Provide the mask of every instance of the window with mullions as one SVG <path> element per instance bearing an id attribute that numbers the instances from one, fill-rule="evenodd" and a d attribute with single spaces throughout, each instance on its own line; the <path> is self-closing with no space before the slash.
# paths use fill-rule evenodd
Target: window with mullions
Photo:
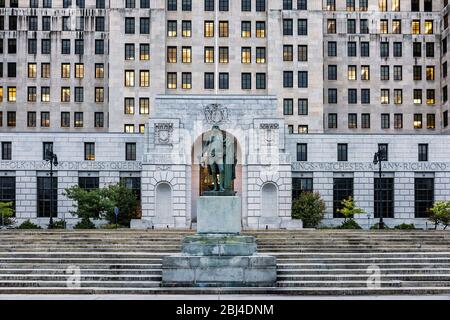
<path id="1" fill-rule="evenodd" d="M 299 197 L 302 193 L 307 192 L 313 192 L 313 178 L 298 178 L 294 177 L 293 179 L 292 177 L 292 199 L 293 201 Z"/>
<path id="2" fill-rule="evenodd" d="M 283 61 L 293 61 L 293 46 L 291 45 L 283 45 Z"/>
<path id="3" fill-rule="evenodd" d="M 204 0 L 204 11 L 214 11 L 215 7 L 215 0 Z"/>
<path id="4" fill-rule="evenodd" d="M 298 115 L 308 115 L 308 99 L 298 99 Z"/>
<path id="5" fill-rule="evenodd" d="M 92 190 L 99 189 L 99 177 L 97 176 L 79 176 L 78 179 L 78 186 L 82 189 L 88 191 Z"/>
<path id="6" fill-rule="evenodd" d="M 69 39 L 62 39 L 61 46 L 61 53 L 64 54 L 70 54 L 71 48 L 71 40 Z"/>
<path id="7" fill-rule="evenodd" d="M 126 0 L 125 3 L 125 7 L 128 8 L 135 8 L 135 0 Z"/>
<path id="8" fill-rule="evenodd" d="M 191 21 L 185 20 L 183 20 L 182 23 L 182 37 L 191 37 L 192 30 L 192 26 Z"/>
<path id="9" fill-rule="evenodd" d="M 208 73 L 204 73 L 204 89 L 214 89 L 214 73 L 212 73 L 206 72 Z"/>
<path id="10" fill-rule="evenodd" d="M 50 217 L 50 215 L 53 217 L 57 217 L 57 212 L 58 184 L 57 177 L 37 177 L 37 217 Z"/>
<path id="11" fill-rule="evenodd" d="M 328 55 L 329 57 L 333 57 L 337 56 L 337 43 L 334 41 L 329 41 L 327 45 L 328 51 L 327 49 Z"/>
<path id="12" fill-rule="evenodd" d="M 308 158 L 307 155 L 308 151 L 307 150 L 307 144 L 305 143 L 297 143 L 297 156 L 296 160 L 299 161 L 308 161 L 307 158 Z"/>
<path id="13" fill-rule="evenodd" d="M 177 0 L 167 0 L 167 10 L 170 11 L 176 11 L 177 9 Z"/>
<path id="14" fill-rule="evenodd" d="M 241 0 L 241 11 L 246 12 L 252 11 L 251 10 L 251 4 L 252 0 Z"/>
<path id="15" fill-rule="evenodd" d="M 99 9 L 104 9 L 105 7 L 105 0 L 96 0 L 96 8 Z M 141 1 L 141 8 L 142 6 L 142 0 Z M 146 0 L 148 1 L 150 0 Z"/>
<path id="16" fill-rule="evenodd" d="M 337 145 L 337 160 L 340 161 L 348 161 L 348 144 L 340 143 L 338 144 Z"/>
<path id="17" fill-rule="evenodd" d="M 256 10 L 257 12 L 261 12 L 266 11 L 266 6 L 265 1 L 267 0 L 256 0 Z"/>
<path id="18" fill-rule="evenodd" d="M 283 99 L 283 114 L 286 115 L 293 115 L 293 99 Z"/>
<path id="19" fill-rule="evenodd" d="M 191 89 L 192 87 L 192 73 L 190 72 L 183 72 L 182 75 L 182 89 Z"/>
<path id="20" fill-rule="evenodd" d="M 132 17 L 126 17 L 125 20 L 125 34 L 134 34 L 135 32 L 135 19 Z"/>
<path id="21" fill-rule="evenodd" d="M 298 88 L 308 88 L 308 71 L 298 71 Z"/>
<path id="22" fill-rule="evenodd" d="M 289 35 L 293 35 L 293 20 L 291 19 L 283 19 L 283 35 L 285 36 Z"/>
<path id="23" fill-rule="evenodd" d="M 229 11 L 229 0 L 219 0 L 219 11 Z"/>
<path id="24" fill-rule="evenodd" d="M 104 113 L 102 112 L 95 112 L 94 115 L 94 127 L 99 128 L 104 127 Z"/>
<path id="25" fill-rule="evenodd" d="M 307 10 L 307 0 L 297 0 L 297 10 Z"/>
<path id="26" fill-rule="evenodd" d="M 192 0 L 182 0 L 182 11 L 192 11 Z"/>
<path id="27" fill-rule="evenodd" d="M 370 114 L 368 113 L 364 113 L 362 114 L 361 115 L 361 128 L 366 129 L 370 129 Z"/>
<path id="28" fill-rule="evenodd" d="M 283 88 L 293 88 L 293 71 L 283 71 Z"/>
<path id="29" fill-rule="evenodd" d="M 219 89 L 229 89 L 229 73 L 219 73 Z"/>
<path id="30" fill-rule="evenodd" d="M 2 142 L 1 145 L 2 150 L 1 151 L 1 159 L 4 160 L 12 160 L 12 142 Z"/>
<path id="31" fill-rule="evenodd" d="M 338 209 L 343 209 L 342 200 L 350 198 L 348 197 L 353 197 L 353 178 L 334 178 L 333 181 L 333 218 L 343 218 L 343 215 L 338 212 Z"/>
<path id="32" fill-rule="evenodd" d="M 90 161 L 94 161 L 95 159 L 95 143 L 91 142 L 85 142 L 84 145 L 84 160 Z"/>
<path id="33" fill-rule="evenodd" d="M 384 113 L 382 114 L 381 115 L 381 129 L 389 129 L 390 127 L 390 114 L 386 114 Z"/>
<path id="34" fill-rule="evenodd" d="M 257 47 L 256 50 L 256 63 L 266 63 L 266 48 L 264 47 Z"/>
<path id="35" fill-rule="evenodd" d="M 241 76 L 241 89 L 246 90 L 251 89 L 251 73 L 242 73 Z"/>
<path id="36" fill-rule="evenodd" d="M 429 217 L 429 210 L 432 206 L 434 201 L 434 178 L 415 178 L 415 192 L 414 196 L 415 200 L 415 218 L 425 218 Z"/>
<path id="37" fill-rule="evenodd" d="M 74 112 L 74 127 L 79 128 L 83 127 L 83 112 Z"/>
<path id="38" fill-rule="evenodd" d="M 358 127 L 357 122 L 357 114 L 355 113 L 349 113 L 348 116 L 348 128 L 350 129 L 354 129 Z"/>
<path id="39" fill-rule="evenodd" d="M 149 34 L 150 32 L 150 20 L 149 18 L 141 17 L 140 20 L 140 34 Z"/>
<path id="40" fill-rule="evenodd" d="M 256 73 L 256 89 L 266 89 L 266 74 L 264 73 Z"/>
<path id="41" fill-rule="evenodd" d="M 385 218 L 394 218 L 394 178 L 374 178 L 374 218 L 380 218 L 381 214 Z"/>
<path id="42" fill-rule="evenodd" d="M 283 0 L 283 10 L 292 10 L 293 8 L 293 1 L 291 0 Z"/>
<path id="43" fill-rule="evenodd" d="M 307 35 L 308 33 L 308 28 L 307 19 L 298 19 L 298 35 Z"/>
<path id="44" fill-rule="evenodd" d="M 16 178 L 13 176 L 0 176 L 0 202 L 12 202 L 12 207 L 15 208 L 16 196 Z"/>
<path id="45" fill-rule="evenodd" d="M 36 127 L 36 122 L 37 124 L 36 117 L 36 112 L 34 111 L 29 111 L 31 112 L 27 112 L 27 127 Z"/>
<path id="46" fill-rule="evenodd" d="M 418 161 L 428 161 L 428 144 L 418 144 Z"/>
<path id="47" fill-rule="evenodd" d="M 149 114 L 150 102 L 149 98 L 139 98 L 139 113 L 142 114 Z"/>
<path id="48" fill-rule="evenodd" d="M 357 53 L 356 46 L 356 42 L 352 41 L 349 41 L 347 44 L 347 55 L 350 57 L 356 57 Z"/>
<path id="49" fill-rule="evenodd" d="M 61 124 L 60 122 L 61 127 L 66 128 L 70 127 L 70 112 L 61 112 Z"/>
<path id="50" fill-rule="evenodd" d="M 136 143 L 126 143 L 125 146 L 125 160 L 128 161 L 136 161 Z"/>

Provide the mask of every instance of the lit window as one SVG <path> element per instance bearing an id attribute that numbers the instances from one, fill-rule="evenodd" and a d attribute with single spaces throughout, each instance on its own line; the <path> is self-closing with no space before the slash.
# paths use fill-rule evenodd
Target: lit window
<path id="1" fill-rule="evenodd" d="M 31 78 L 36 78 L 37 76 L 37 64 L 35 63 L 29 63 L 28 66 L 28 77 Z"/>
<path id="2" fill-rule="evenodd" d="M 430 105 L 434 105 L 435 103 L 435 90 L 433 89 L 427 89 L 426 93 L 427 97 L 426 96 L 427 100 L 427 104 Z"/>
<path id="3" fill-rule="evenodd" d="M 61 102 L 70 102 L 70 87 L 62 87 L 61 90 Z"/>
<path id="4" fill-rule="evenodd" d="M 357 67 L 355 66 L 348 66 L 348 80 L 357 80 L 356 77 L 356 71 Z"/>
<path id="5" fill-rule="evenodd" d="M 97 103 L 104 102 L 104 88 L 102 87 L 96 87 L 95 90 L 95 102 Z"/>
<path id="6" fill-rule="evenodd" d="M 204 58 L 204 62 L 207 63 L 214 63 L 214 47 L 205 47 Z"/>
<path id="7" fill-rule="evenodd" d="M 170 89 L 176 89 L 177 87 L 177 74 L 174 72 L 168 72 L 167 75 L 167 88 Z"/>
<path id="8" fill-rule="evenodd" d="M 249 47 L 243 47 L 241 51 L 241 62 L 244 63 L 251 63 L 251 48 Z"/>
<path id="9" fill-rule="evenodd" d="M 147 70 L 141 70 L 140 73 L 140 87 L 149 87 L 149 77 L 150 79 L 149 71 Z"/>
<path id="10" fill-rule="evenodd" d="M 68 63 L 62 63 L 61 66 L 61 77 L 64 78 L 70 78 L 70 64 Z"/>
<path id="11" fill-rule="evenodd" d="M 16 102 L 16 93 L 17 95 L 16 87 L 8 87 L 8 102 Z"/>
<path id="12" fill-rule="evenodd" d="M 402 104 L 402 89 L 394 89 L 394 104 Z"/>
<path id="13" fill-rule="evenodd" d="M 400 11 L 400 0 L 392 0 L 392 11 Z"/>
<path id="14" fill-rule="evenodd" d="M 104 65 L 102 63 L 98 63 L 96 64 L 95 65 L 95 78 L 103 78 L 104 76 Z"/>
<path id="15" fill-rule="evenodd" d="M 387 12 L 387 0 L 379 0 L 379 11 L 385 12 L 386 10 Z"/>
<path id="16" fill-rule="evenodd" d="M 177 47 L 168 47 L 167 50 L 167 62 L 170 63 L 176 63 L 177 61 Z"/>
<path id="17" fill-rule="evenodd" d="M 383 34 L 387 34 L 388 32 L 388 20 L 381 20 L 380 23 L 380 33 Z"/>
<path id="18" fill-rule="evenodd" d="M 427 66 L 426 69 L 426 80 L 435 80 L 435 70 L 434 66 Z"/>
<path id="19" fill-rule="evenodd" d="M 128 87 L 133 87 L 135 84 L 135 74 L 134 70 L 126 70 L 125 73 L 125 86 Z"/>
<path id="20" fill-rule="evenodd" d="M 145 125 L 144 124 L 140 124 L 139 127 L 139 133 L 143 134 L 145 131 Z"/>
<path id="21" fill-rule="evenodd" d="M 219 47 L 219 63 L 228 63 L 228 59 L 229 51 L 228 47 Z"/>
<path id="22" fill-rule="evenodd" d="M 414 104 L 422 104 L 422 90 L 420 89 L 414 89 L 413 94 L 413 100 Z"/>
<path id="23" fill-rule="evenodd" d="M 75 64 L 75 78 L 84 78 L 84 64 L 80 63 L 76 63 L 78 64 Z"/>
<path id="24" fill-rule="evenodd" d="M 425 23 L 425 34 L 433 34 L 433 21 L 431 20 L 426 20 Z"/>
<path id="25" fill-rule="evenodd" d="M 167 36 L 170 37 L 177 37 L 177 22 L 176 20 L 174 21 L 168 21 L 167 26 Z"/>
<path id="26" fill-rule="evenodd" d="M 420 20 L 413 20 L 412 23 L 412 31 L 411 29 L 412 34 L 420 34 Z"/>
<path id="27" fill-rule="evenodd" d="M 266 63 L 266 48 L 264 47 L 257 47 L 256 50 L 256 63 Z"/>
<path id="28" fill-rule="evenodd" d="M 422 114 L 414 114 L 414 119 L 413 126 L 414 124 L 414 129 L 421 129 L 422 127 Z"/>
<path id="29" fill-rule="evenodd" d="M 183 72 L 182 75 L 182 89 L 191 89 L 192 87 L 192 74 L 189 72 Z"/>
<path id="30" fill-rule="evenodd" d="M 361 66 L 361 80 L 370 80 L 370 66 Z"/>
<path id="31" fill-rule="evenodd" d="M 189 63 L 193 62 L 191 60 L 192 51 L 191 47 L 182 47 L 182 62 L 185 63 Z"/>
<path id="32" fill-rule="evenodd" d="M 219 24 L 219 37 L 228 37 L 229 35 L 228 21 L 220 21 Z"/>
<path id="33" fill-rule="evenodd" d="M 381 104 L 389 104 L 389 89 L 381 89 L 380 101 L 381 99 Z"/>
<path id="34" fill-rule="evenodd" d="M 134 125 L 132 124 L 125 124 L 124 127 L 124 132 L 127 133 L 134 133 Z"/>
<path id="35" fill-rule="evenodd" d="M 50 127 L 50 113 L 48 112 L 41 112 L 41 127 Z"/>
<path id="36" fill-rule="evenodd" d="M 149 44 L 140 44 L 140 60 L 149 60 L 150 58 L 150 48 Z"/>
<path id="37" fill-rule="evenodd" d="M 139 113 L 142 114 L 149 114 L 149 105 L 150 101 L 149 98 L 140 98 L 139 101 Z"/>
<path id="38" fill-rule="evenodd" d="M 257 21 L 256 24 L 256 37 L 259 38 L 265 38 L 265 22 L 261 21 Z"/>
<path id="39" fill-rule="evenodd" d="M 401 34 L 401 20 L 393 20 L 392 25 L 392 33 L 397 34 Z"/>
<path id="40" fill-rule="evenodd" d="M 241 37 L 246 38 L 251 37 L 251 22 L 249 21 L 242 21 L 241 26 Z"/>
<path id="41" fill-rule="evenodd" d="M 44 102 L 50 102 L 50 87 L 41 87 L 41 101 Z"/>
<path id="42" fill-rule="evenodd" d="M 124 114 L 131 115 L 135 113 L 134 98 L 125 98 L 124 103 Z"/>
<path id="43" fill-rule="evenodd" d="M 191 37 L 191 21 L 182 21 L 182 37 Z"/>
<path id="44" fill-rule="evenodd" d="M 212 21 L 205 21 L 204 24 L 204 37 L 214 37 L 214 22 Z"/>

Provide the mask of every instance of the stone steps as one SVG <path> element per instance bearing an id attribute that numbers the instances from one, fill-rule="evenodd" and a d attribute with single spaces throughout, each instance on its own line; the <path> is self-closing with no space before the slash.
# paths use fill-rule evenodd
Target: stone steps
<path id="1" fill-rule="evenodd" d="M 162 230 L 143 231 L 133 230 L 92 230 L 87 231 L 51 230 L 34 231 L 2 230 L 0 234 L 0 294 L 155 294 L 267 294 L 290 295 L 335 295 L 450 294 L 450 232 L 436 231 L 372 231 L 322 230 L 281 231 L 277 230 L 243 232 L 257 237 L 258 251 L 277 256 L 278 286 L 273 288 L 198 288 L 160 287 L 162 270 L 162 257 L 181 250 L 181 240 L 186 235 L 194 235 L 192 231 Z M 380 268 L 380 288 L 367 287 L 367 268 L 375 265 Z M 67 279 L 72 274 L 66 274 L 67 267 L 80 267 L 80 288 L 67 287 Z"/>

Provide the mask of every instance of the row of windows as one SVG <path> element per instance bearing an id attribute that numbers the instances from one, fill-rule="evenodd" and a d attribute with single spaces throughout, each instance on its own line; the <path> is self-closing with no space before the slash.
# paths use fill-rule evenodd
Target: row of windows
<path id="1" fill-rule="evenodd" d="M 347 143 L 337 143 L 337 161 L 348 161 L 348 157 L 349 147 Z M 297 143 L 297 161 L 308 161 L 308 147 L 307 143 Z M 418 144 L 417 148 L 418 152 L 418 162 L 429 161 L 428 152 L 429 148 L 428 144 Z M 389 156 L 388 149 L 388 144 L 378 144 L 378 151 L 381 151 L 383 154 L 383 161 L 388 161 Z"/>
<path id="2" fill-rule="evenodd" d="M 425 79 L 429 81 L 435 81 L 435 66 L 426 66 L 423 68 L 419 65 L 413 65 L 413 80 L 418 81 L 422 80 L 423 72 L 422 70 L 425 69 Z M 358 80 L 358 74 L 356 65 L 347 65 L 347 80 L 352 80 L 350 81 Z M 328 73 L 327 79 L 331 81 L 338 79 L 338 65 L 328 65 L 327 69 Z M 391 66 L 387 65 L 380 65 L 380 80 L 385 81 L 390 80 L 390 72 Z M 360 80 L 366 81 L 370 80 L 370 65 L 360 65 Z M 392 66 L 393 72 L 393 80 L 398 81 L 403 80 L 403 66 L 399 65 Z"/>
<path id="3" fill-rule="evenodd" d="M 181 63 L 192 63 L 192 46 L 184 46 L 180 48 L 181 54 Z M 218 59 L 219 63 L 229 63 L 230 58 L 229 47 L 218 47 Z M 178 48 L 175 46 L 168 46 L 167 49 L 167 63 L 177 63 L 178 59 Z M 215 47 L 204 47 L 204 51 L 203 58 L 204 63 L 214 63 L 215 57 Z M 252 47 L 241 47 L 241 63 L 247 64 L 252 62 Z M 255 54 L 254 58 L 256 63 L 266 63 L 266 47 L 255 47 Z"/>
<path id="4" fill-rule="evenodd" d="M 381 129 L 391 129 L 391 115 L 388 113 L 384 113 L 380 115 Z M 413 129 L 422 129 L 424 126 L 423 115 L 419 113 L 415 113 L 413 116 Z M 334 113 L 328 113 L 328 129 L 338 129 L 338 114 Z M 358 118 L 357 113 L 350 113 L 347 115 L 348 119 L 348 129 L 354 129 L 358 128 Z M 371 117 L 370 113 L 361 113 L 361 128 L 366 129 L 370 129 L 371 125 Z M 433 112 L 432 114 L 426 114 L 426 129 L 436 129 L 436 116 Z M 393 118 L 394 124 L 394 129 L 403 129 L 403 114 L 399 113 L 395 113 Z M 446 115 L 444 112 L 444 120 Z"/>
<path id="5" fill-rule="evenodd" d="M 61 128 L 69 128 L 71 125 L 71 112 L 61 112 L 60 124 Z M 102 112 L 94 112 L 94 127 L 101 128 L 105 126 L 104 113 Z M 84 126 L 84 112 L 74 112 L 73 125 L 74 127 L 78 127 L 80 128 Z M 37 112 L 33 111 L 27 111 L 27 127 L 37 127 Z M 50 112 L 46 111 L 42 111 L 40 114 L 40 127 L 50 127 Z M 8 127 L 16 127 L 16 112 L 12 111 L 7 111 L 7 120 L 6 122 Z M 3 126 L 3 113 L 4 112 L 0 111 L 0 127 Z"/>
<path id="6" fill-rule="evenodd" d="M 84 142 L 84 160 L 91 161 L 95 160 L 95 142 Z M 12 160 L 12 142 L 5 141 L 1 142 L 1 149 L 2 147 L 1 154 L 2 160 Z M 136 161 L 136 143 L 130 143 L 126 142 L 125 145 L 125 160 L 130 161 Z M 53 142 L 43 142 L 42 147 L 43 153 L 43 160 L 47 160 L 47 151 L 53 151 Z"/>
<path id="7" fill-rule="evenodd" d="M 327 41 L 327 53 L 328 57 L 338 57 L 337 46 L 337 41 Z M 347 57 L 357 57 L 357 41 L 347 41 Z M 384 58 L 389 57 L 390 51 L 390 43 L 387 41 L 382 41 L 379 43 L 380 51 L 380 56 Z M 360 57 L 370 57 L 370 42 L 366 41 L 360 41 Z M 393 42 L 393 57 L 403 57 L 403 42 Z M 412 54 L 414 58 L 422 57 L 422 49 L 423 47 L 422 42 L 412 42 L 413 47 Z M 427 58 L 434 57 L 435 52 L 434 47 L 434 42 L 425 42 L 425 54 Z"/>
<path id="8" fill-rule="evenodd" d="M 395 209 L 394 202 L 394 178 L 374 178 L 374 198 L 374 206 L 373 208 L 374 218 L 395 218 L 394 213 Z M 432 206 L 434 201 L 434 178 L 414 178 L 414 214 L 416 218 L 427 218 L 429 215 L 429 210 Z M 343 207 L 342 200 L 354 197 L 354 178 L 333 178 L 333 218 L 343 218 L 342 214 L 337 211 Z M 293 201 L 303 192 L 313 192 L 313 178 L 293 178 L 292 185 L 293 189 L 292 194 Z"/>
<path id="9" fill-rule="evenodd" d="M 400 11 L 400 6 L 401 0 L 391 0 L 391 6 L 388 6 L 388 0 L 378 0 L 378 7 L 379 11 L 384 12 L 389 11 Z M 420 4 L 421 0 L 411 0 L 410 11 L 417 12 L 421 11 Z M 422 11 L 427 12 L 432 12 L 432 0 L 423 0 Z M 356 11 L 356 0 L 346 0 L 346 11 Z M 329 11 L 336 11 L 336 0 L 326 0 L 326 9 Z M 359 11 L 368 11 L 368 0 L 358 0 L 359 7 L 358 7 Z"/>
<path id="10" fill-rule="evenodd" d="M 27 77 L 31 79 L 37 78 L 38 72 L 38 64 L 34 62 L 26 64 L 27 72 Z M 84 63 L 74 63 L 74 77 L 79 79 L 84 78 L 85 72 L 85 68 Z M 41 63 L 40 74 L 40 78 L 51 78 L 51 63 Z M 94 78 L 104 78 L 105 72 L 104 63 L 95 63 L 94 68 Z M 16 77 L 17 73 L 17 62 L 7 62 L 7 77 Z M 61 78 L 70 78 L 71 74 L 71 63 L 61 63 Z M 3 62 L 0 62 L 0 78 L 3 77 Z"/>
<path id="11" fill-rule="evenodd" d="M 241 11 L 248 12 L 252 10 L 252 1 L 255 6 L 255 10 L 258 12 L 264 12 L 266 9 L 266 0 L 241 0 Z M 219 11 L 229 11 L 229 0 L 204 0 L 204 11 L 215 11 L 216 6 L 214 1 L 218 1 L 218 7 Z M 192 0 L 180 0 L 181 6 L 182 11 L 192 11 Z M 177 11 L 178 7 L 178 0 L 167 0 L 167 11 Z"/>
<path id="12" fill-rule="evenodd" d="M 192 89 L 192 73 L 188 72 L 181 72 L 181 89 Z M 204 72 L 204 89 L 215 89 L 215 73 L 211 72 Z M 252 89 L 252 73 L 241 73 L 241 89 L 245 90 Z M 177 89 L 178 83 L 177 76 L 177 72 L 167 72 L 167 89 Z M 256 89 L 266 89 L 266 73 L 255 73 L 255 85 Z M 229 73 L 219 73 L 218 83 L 218 89 L 229 89 Z"/>
<path id="13" fill-rule="evenodd" d="M 41 39 L 41 54 L 52 54 L 51 39 Z M 105 39 L 95 39 L 94 54 L 105 54 Z M 7 42 L 7 54 L 17 54 L 17 39 L 13 38 L 9 38 Z M 38 44 L 37 39 L 28 39 L 27 46 L 27 50 L 28 54 L 37 54 L 38 50 L 37 44 Z M 84 39 L 75 39 L 75 54 L 84 55 Z M 70 40 L 63 39 L 62 46 L 62 51 L 64 51 L 64 54 L 70 54 Z M 4 53 L 3 52 L 3 39 L 0 39 L 0 54 Z"/>
<path id="14" fill-rule="evenodd" d="M 72 92 L 73 92 L 73 102 L 84 102 L 84 87 L 74 87 L 72 91 L 72 87 L 61 87 L 60 92 L 60 102 L 71 102 L 72 98 Z M 103 103 L 105 100 L 105 91 L 104 87 L 94 87 L 94 102 L 99 103 Z M 27 102 L 36 102 L 38 99 L 37 86 L 27 86 Z M 40 89 L 40 102 L 51 102 L 50 87 L 46 86 L 42 86 Z M 7 89 L 7 102 L 17 102 L 17 91 L 16 87 L 9 86 Z M 3 100 L 3 87 L 0 87 L 0 102 L 4 101 Z"/>
<path id="15" fill-rule="evenodd" d="M 391 104 L 391 89 L 380 89 L 380 104 Z M 329 88 L 328 93 L 327 100 L 328 104 L 338 104 L 338 90 L 334 88 Z M 413 102 L 415 105 L 419 105 L 423 103 L 423 89 L 413 89 Z M 393 100 L 394 104 L 403 104 L 403 89 L 393 89 Z M 347 102 L 350 104 L 356 104 L 358 99 L 357 94 L 357 89 L 348 89 L 347 94 Z M 426 89 L 426 105 L 435 105 L 435 89 Z M 370 104 L 370 89 L 361 89 L 361 104 Z"/>
<path id="16" fill-rule="evenodd" d="M 178 20 L 169 20 L 167 23 L 167 36 L 171 38 L 178 36 Z M 266 23 L 263 21 L 255 21 L 255 34 L 257 38 L 265 38 L 266 34 Z M 181 33 L 182 37 L 191 37 L 192 33 L 192 25 L 191 20 L 183 20 L 181 23 Z M 241 21 L 241 37 L 246 38 L 251 37 L 252 32 L 251 25 L 251 21 Z M 214 26 L 215 22 L 211 20 L 209 21 L 204 21 L 204 37 L 214 37 L 215 30 Z M 219 33 L 219 37 L 229 37 L 230 32 L 229 29 L 229 21 L 219 21 L 219 27 L 218 31 Z"/>
<path id="17" fill-rule="evenodd" d="M 379 33 L 384 34 L 402 34 L 402 19 L 393 19 L 391 22 L 391 28 L 389 28 L 389 19 L 381 19 L 379 25 Z M 433 34 L 433 20 L 425 20 L 423 24 L 424 28 L 421 31 L 421 21 L 417 19 L 413 19 L 411 22 L 411 34 L 417 35 L 420 34 Z M 357 19 L 346 19 L 347 24 L 346 33 L 348 34 L 357 34 Z M 368 19 L 359 19 L 359 34 L 369 34 L 369 28 Z M 327 19 L 327 34 L 336 34 L 337 32 L 336 27 L 337 19 Z"/>

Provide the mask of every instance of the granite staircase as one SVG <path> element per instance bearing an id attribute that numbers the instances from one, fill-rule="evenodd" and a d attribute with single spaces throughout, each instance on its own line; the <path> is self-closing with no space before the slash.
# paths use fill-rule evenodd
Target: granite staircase
<path id="1" fill-rule="evenodd" d="M 450 231 L 374 231 L 312 230 L 292 231 L 276 230 L 243 232 L 256 237 L 259 251 L 277 256 L 277 287 L 263 288 L 173 288 L 161 287 L 161 262 L 164 255 L 179 252 L 182 236 L 195 233 L 191 231 L 159 230 L 144 231 L 132 230 L 99 230 L 85 231 L 51 230 L 36 231 L 0 230 L 0 295 L 15 294 L 238 294 L 315 295 L 401 295 L 450 294 Z"/>

